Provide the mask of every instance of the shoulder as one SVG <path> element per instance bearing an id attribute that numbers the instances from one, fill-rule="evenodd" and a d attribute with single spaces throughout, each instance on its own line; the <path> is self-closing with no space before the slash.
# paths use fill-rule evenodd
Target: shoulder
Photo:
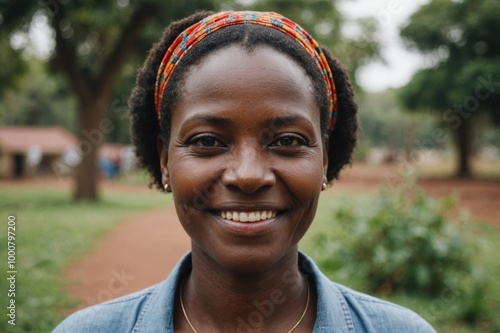
<path id="1" fill-rule="evenodd" d="M 311 259 L 302 253 L 299 253 L 299 266 L 306 275 L 312 275 L 317 292 L 317 316 L 314 332 L 355 332 L 376 333 L 380 332 L 389 333 L 435 333 L 434 329 L 422 318 L 414 312 L 406 308 L 351 289 L 342 285 L 333 282 L 321 272 Z"/>
<path id="2" fill-rule="evenodd" d="M 173 312 L 175 300 L 175 292 L 181 277 L 187 274 L 191 269 L 191 257 L 189 252 L 181 260 L 165 280 L 156 285 L 129 295 L 81 310 L 70 316 L 57 326 L 53 332 L 56 333 L 83 333 L 138 332 L 174 332 L 173 325 Z"/>
<path id="3" fill-rule="evenodd" d="M 379 332 L 394 332 L 417 333 L 434 333 L 436 332 L 428 322 L 411 310 L 390 302 L 362 293 L 353 290 L 344 286 L 331 282 L 332 288 L 337 288 L 343 297 L 351 314 L 356 331 Z"/>
<path id="4" fill-rule="evenodd" d="M 131 332 L 140 320 L 141 313 L 146 309 L 150 300 L 157 291 L 157 286 L 153 286 L 143 290 L 120 298 L 86 308 L 73 313 L 56 327 L 53 333 L 95 333 L 118 332 Z"/>

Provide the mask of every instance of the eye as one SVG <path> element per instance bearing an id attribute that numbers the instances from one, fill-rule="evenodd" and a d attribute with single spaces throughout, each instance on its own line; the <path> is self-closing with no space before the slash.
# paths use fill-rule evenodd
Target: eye
<path id="1" fill-rule="evenodd" d="M 302 138 L 298 136 L 290 135 L 286 135 L 281 137 L 277 140 L 271 144 L 272 146 L 285 147 L 297 147 L 307 145 L 307 142 Z"/>
<path id="2" fill-rule="evenodd" d="M 221 147 L 225 146 L 215 137 L 210 135 L 199 135 L 201 136 L 197 136 L 192 139 L 191 139 L 189 143 L 194 146 L 204 148 Z"/>

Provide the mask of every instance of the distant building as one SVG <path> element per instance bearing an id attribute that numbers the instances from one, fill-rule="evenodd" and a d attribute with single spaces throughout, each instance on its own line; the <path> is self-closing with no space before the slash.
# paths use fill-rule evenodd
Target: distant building
<path id="1" fill-rule="evenodd" d="M 54 163 L 62 158 L 65 153 L 71 149 L 77 149 L 78 145 L 78 141 L 75 136 L 61 127 L 10 126 L 8 127 L 0 127 L 0 176 L 3 178 L 18 178 L 26 176 L 41 174 L 54 174 L 55 171 L 53 167 Z"/>

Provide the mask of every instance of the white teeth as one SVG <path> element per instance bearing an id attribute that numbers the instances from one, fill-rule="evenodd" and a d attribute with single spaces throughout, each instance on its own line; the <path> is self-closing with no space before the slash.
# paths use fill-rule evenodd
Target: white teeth
<path id="1" fill-rule="evenodd" d="M 224 219 L 231 220 L 239 222 L 255 222 L 273 218 L 277 216 L 277 211 L 260 211 L 248 212 L 226 211 L 221 211 L 217 214 Z"/>
<path id="2" fill-rule="evenodd" d="M 256 221 L 256 217 L 255 212 L 252 212 L 248 214 L 248 221 L 250 222 L 254 222 Z"/>
<path id="3" fill-rule="evenodd" d="M 239 213 L 237 212 L 233 212 L 232 215 L 232 220 L 235 221 L 240 221 Z"/>
<path id="4" fill-rule="evenodd" d="M 240 221 L 243 222 L 247 222 L 248 220 L 248 213 L 244 212 L 242 212 L 238 215 L 240 215 Z"/>

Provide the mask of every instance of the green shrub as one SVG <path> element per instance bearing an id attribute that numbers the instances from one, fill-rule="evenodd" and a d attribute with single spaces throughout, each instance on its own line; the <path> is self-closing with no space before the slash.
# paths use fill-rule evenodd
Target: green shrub
<path id="1" fill-rule="evenodd" d="M 366 280 L 368 291 L 386 294 L 398 291 L 422 295 L 435 296 L 450 287 L 450 281 L 454 281 L 457 275 L 471 273 L 471 259 L 476 246 L 468 242 L 464 231 L 458 228 L 458 224 L 462 223 L 467 219 L 465 215 L 456 214 L 456 201 L 452 196 L 439 200 L 426 196 L 422 189 L 417 187 L 414 180 L 408 180 L 396 187 L 384 189 L 379 197 L 374 199 L 371 205 L 362 210 L 358 207 L 343 208 L 336 211 L 335 218 L 342 226 L 345 232 L 335 235 L 318 235 L 317 244 L 322 248 L 334 249 L 334 255 L 327 258 L 320 264 L 334 270 L 343 270 L 345 274 L 356 274 Z M 454 285 L 453 290 L 461 289 Z"/>
<path id="2" fill-rule="evenodd" d="M 323 209 L 317 218 L 323 225 L 308 241 L 308 250 L 328 276 L 334 280 L 365 292 L 371 293 L 415 310 L 435 326 L 438 331 L 449 332 L 500 332 L 500 320 L 498 316 L 500 305 L 500 285 L 497 278 L 500 273 L 497 256 L 500 249 L 497 240 L 499 232 L 497 228 L 471 222 L 467 214 L 459 211 L 456 198 L 452 196 L 438 200 L 427 196 L 415 183 L 414 179 L 408 179 L 403 183 L 392 188 L 386 188 L 377 196 L 343 195 L 327 202 L 328 210 Z M 335 219 L 332 224 L 332 211 Z"/>

